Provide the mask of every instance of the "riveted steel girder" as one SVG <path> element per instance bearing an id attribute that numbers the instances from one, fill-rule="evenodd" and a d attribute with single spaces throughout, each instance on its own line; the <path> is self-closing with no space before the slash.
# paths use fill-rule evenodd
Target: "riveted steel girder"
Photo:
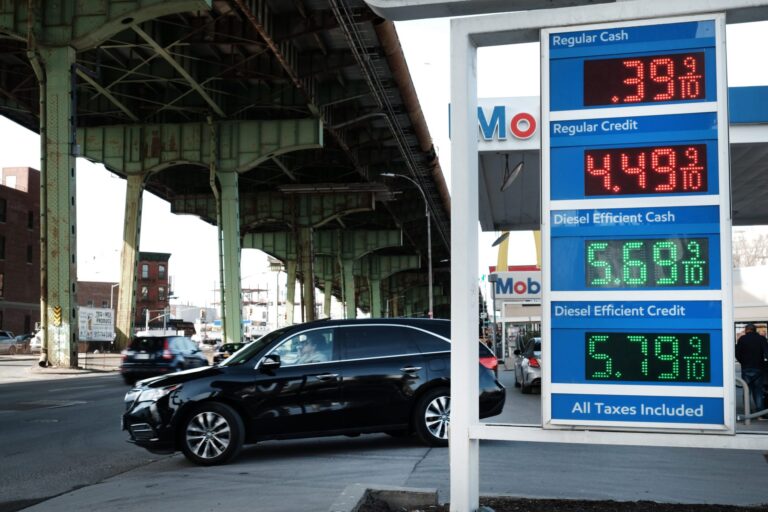
<path id="1" fill-rule="evenodd" d="M 323 144 L 322 126 L 318 119 L 300 119 L 257 121 L 226 121 L 215 123 L 215 133 L 204 123 L 119 125 L 78 129 L 78 140 L 81 146 L 81 155 L 89 159 L 103 163 L 109 168 L 123 174 L 154 172 L 179 164 L 199 165 L 207 168 L 212 157 L 210 139 L 213 132 L 218 137 L 217 158 L 217 168 L 245 172 L 278 155 L 298 150 L 320 148 Z"/>
<path id="2" fill-rule="evenodd" d="M 297 252 L 297 246 L 295 236 L 289 232 L 254 232 L 246 233 L 242 238 L 241 247 L 245 249 L 258 249 L 266 253 L 271 256 L 284 262 L 289 261 L 296 261 L 298 257 Z"/>
<path id="3" fill-rule="evenodd" d="M 240 270 L 240 246 L 238 204 L 238 174 L 233 171 L 228 172 L 218 171 L 217 176 L 220 183 L 221 190 L 220 194 L 221 210 L 219 217 L 221 222 L 220 230 L 220 245 L 223 281 L 223 303 L 222 308 L 224 312 L 223 321 L 223 336 L 227 343 L 236 343 L 242 340 L 242 322 Z"/>
<path id="4" fill-rule="evenodd" d="M 395 274 L 409 270 L 418 270 L 421 266 L 420 257 L 417 255 L 378 255 L 372 254 L 364 257 L 356 261 L 354 268 L 354 275 L 369 277 L 380 280 L 385 279 Z"/>
<path id="5" fill-rule="evenodd" d="M 123 31 L 127 23 L 138 23 L 165 15 L 184 12 L 210 9 L 212 0 L 133 0 L 105 1 L 57 0 L 34 0 L 26 1 L 0 2 L 0 31 L 11 33 L 25 39 L 31 26 L 38 45 L 50 46 L 68 46 L 77 50 L 81 50 L 94 47 L 116 33 Z"/>
<path id="6" fill-rule="evenodd" d="M 132 175 L 127 177 L 127 188 L 125 202 L 123 241 L 121 256 L 120 284 L 118 292 L 118 298 L 116 328 L 117 339 L 115 340 L 116 348 L 121 350 L 127 347 L 133 328 L 134 311 L 136 298 L 136 271 L 138 262 L 139 240 L 143 195 L 143 177 L 139 175 Z"/>
<path id="7" fill-rule="evenodd" d="M 344 259 L 357 259 L 373 251 L 389 247 L 400 247 L 403 243 L 402 230 L 357 230 L 353 231 L 327 230 L 315 232 L 315 254 L 339 255 Z"/>
<path id="8" fill-rule="evenodd" d="M 45 348 L 50 362 L 56 366 L 77 367 L 77 321 L 76 284 L 77 280 L 76 257 L 76 233 L 74 227 L 76 218 L 75 158 L 72 136 L 72 111 L 70 70 L 75 58 L 72 47 L 45 48 L 43 59 L 47 80 L 42 89 L 44 109 L 41 121 L 45 155 L 42 161 L 41 210 L 41 236 L 43 284 L 41 307 L 45 333 Z"/>

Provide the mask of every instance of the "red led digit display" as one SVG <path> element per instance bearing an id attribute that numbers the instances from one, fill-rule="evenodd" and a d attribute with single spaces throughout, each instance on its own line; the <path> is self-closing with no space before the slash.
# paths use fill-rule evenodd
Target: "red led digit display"
<path id="1" fill-rule="evenodd" d="M 605 195 L 689 193 L 707 192 L 707 144 L 689 144 L 642 147 L 584 150 L 585 196 Z"/>
<path id="2" fill-rule="evenodd" d="M 705 99 L 705 70 L 704 51 L 687 53 L 653 56 L 631 57 L 584 61 L 584 106 L 639 104 L 672 101 L 692 101 Z"/>

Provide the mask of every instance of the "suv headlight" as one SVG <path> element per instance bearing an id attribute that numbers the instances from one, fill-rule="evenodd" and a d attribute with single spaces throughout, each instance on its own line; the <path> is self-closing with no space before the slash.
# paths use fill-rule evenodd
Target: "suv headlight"
<path id="1" fill-rule="evenodd" d="M 176 390 L 181 388 L 183 386 L 180 384 L 176 384 L 174 385 L 168 386 L 160 388 L 153 388 L 142 390 L 137 401 L 141 402 L 145 402 L 149 401 L 154 402 Z"/>

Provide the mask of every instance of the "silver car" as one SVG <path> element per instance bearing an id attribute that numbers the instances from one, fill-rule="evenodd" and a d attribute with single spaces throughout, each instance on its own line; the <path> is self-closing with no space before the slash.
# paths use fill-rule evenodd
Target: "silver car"
<path id="1" fill-rule="evenodd" d="M 15 355 L 16 353 L 21 351 L 17 345 L 17 342 L 12 332 L 8 331 L 0 330 L 0 354 L 4 354 Z"/>
<path id="2" fill-rule="evenodd" d="M 514 366 L 515 374 L 515 386 L 520 388 L 523 394 L 528 394 L 532 393 L 534 387 L 540 387 L 541 383 L 541 337 L 533 337 L 528 340 L 522 350 L 518 349 L 513 352 L 515 356 Z"/>

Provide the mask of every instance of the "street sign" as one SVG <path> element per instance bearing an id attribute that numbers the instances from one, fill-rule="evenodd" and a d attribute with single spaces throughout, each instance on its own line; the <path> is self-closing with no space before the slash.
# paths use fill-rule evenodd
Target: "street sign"
<path id="1" fill-rule="evenodd" d="M 545 65 L 542 70 L 542 230 L 545 254 L 549 255 L 543 278 L 543 427 L 734 433 L 730 221 L 727 122 L 727 88 L 725 78 L 724 15 L 710 15 L 542 30 L 541 42 Z"/>

